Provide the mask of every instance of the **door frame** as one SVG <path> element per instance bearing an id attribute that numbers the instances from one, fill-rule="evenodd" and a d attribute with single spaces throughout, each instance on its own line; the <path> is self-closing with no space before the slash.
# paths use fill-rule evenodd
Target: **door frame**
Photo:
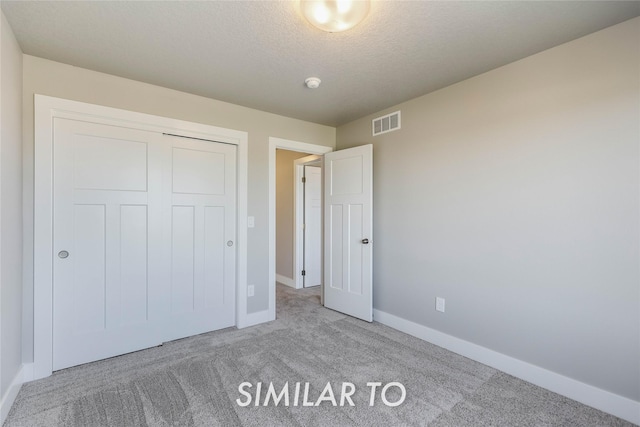
<path id="1" fill-rule="evenodd" d="M 322 157 L 318 155 L 311 155 L 298 159 L 294 160 L 294 246 L 294 280 L 295 288 L 299 289 L 304 287 L 302 273 L 304 262 L 304 205 L 305 201 L 304 186 L 302 179 L 304 175 L 304 166 L 318 166 L 322 169 Z"/>
<path id="2" fill-rule="evenodd" d="M 273 137 L 269 137 L 269 177 L 268 181 L 269 193 L 268 197 L 269 211 L 269 220 L 268 224 L 269 232 L 269 255 L 268 292 L 269 296 L 268 307 L 268 317 L 267 321 L 275 320 L 276 316 L 275 297 L 276 285 L 276 238 L 275 234 L 276 224 L 276 150 L 281 149 L 311 154 L 321 156 L 336 149 L 332 146 L 327 146 L 296 141 Z"/>
<path id="3" fill-rule="evenodd" d="M 237 246 L 236 273 L 236 327 L 241 328 L 250 325 L 251 319 L 247 312 L 247 182 L 248 160 L 248 133 L 219 127 L 69 100 L 36 94 L 34 98 L 35 104 L 34 134 L 35 138 L 34 181 L 34 345 L 33 379 L 39 379 L 52 375 L 53 339 L 53 187 L 53 128 L 54 118 L 64 118 L 132 128 L 216 141 L 236 145 L 238 150 L 237 157 Z"/>

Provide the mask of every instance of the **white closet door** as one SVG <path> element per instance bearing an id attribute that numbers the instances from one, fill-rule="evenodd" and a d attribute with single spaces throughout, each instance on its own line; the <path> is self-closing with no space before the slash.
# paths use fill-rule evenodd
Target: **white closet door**
<path id="1" fill-rule="evenodd" d="M 158 273 L 162 255 L 158 248 L 162 245 L 161 199 L 161 181 L 157 179 L 161 173 L 160 134 L 118 127 L 56 118 L 54 124 L 54 215 L 53 366 L 54 370 L 113 356 L 160 344 L 162 312 L 159 302 L 163 279 Z"/>
<path id="2" fill-rule="evenodd" d="M 236 236 L 236 146 L 186 138 L 165 136 L 168 143 L 165 147 L 170 167 L 165 168 L 164 187 L 168 189 L 163 202 L 165 215 L 164 230 L 167 240 L 165 273 L 169 280 L 169 312 L 165 340 L 171 340 L 235 325 Z"/>
<path id="3" fill-rule="evenodd" d="M 234 325 L 235 318 L 236 208 L 236 146 L 168 136 L 136 129 L 56 118 L 54 124 L 54 209 L 53 370 L 60 369 L 157 345 L 163 342 Z"/>

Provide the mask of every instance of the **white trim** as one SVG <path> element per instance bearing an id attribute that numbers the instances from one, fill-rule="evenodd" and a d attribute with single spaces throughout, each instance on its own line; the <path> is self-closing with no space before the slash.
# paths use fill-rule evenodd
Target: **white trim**
<path id="1" fill-rule="evenodd" d="M 24 365 L 21 365 L 13 380 L 5 393 L 0 401 L 0 426 L 4 423 L 15 400 L 18 394 L 23 383 L 25 382 L 24 377 Z"/>
<path id="2" fill-rule="evenodd" d="M 287 286 L 298 289 L 296 285 L 296 281 L 293 279 L 289 277 L 283 276 L 285 275 L 276 274 L 276 282 L 278 282 Z"/>
<path id="3" fill-rule="evenodd" d="M 304 268 L 304 239 L 303 235 L 304 207 L 304 184 L 301 182 L 304 175 L 304 165 L 295 160 L 294 163 L 294 215 L 294 227 L 293 238 L 294 258 L 293 262 L 294 268 L 294 288 L 299 289 L 304 287 L 304 279 L 301 272 Z"/>
<path id="4" fill-rule="evenodd" d="M 289 140 L 273 137 L 269 137 L 269 148 L 268 157 L 269 179 L 268 186 L 269 220 L 268 224 L 269 230 L 269 271 L 268 276 L 269 284 L 268 321 L 275 320 L 275 306 L 276 260 L 276 241 L 275 237 L 276 219 L 276 149 L 282 149 L 312 154 L 322 155 L 335 149 L 331 147 Z"/>
<path id="5" fill-rule="evenodd" d="M 23 363 L 23 383 L 26 383 L 30 381 L 34 380 L 34 368 L 33 363 Z"/>
<path id="6" fill-rule="evenodd" d="M 243 324 L 248 323 L 247 303 L 248 245 L 248 147 L 248 133 L 242 131 L 242 143 L 238 144 L 237 185 L 238 190 L 237 207 L 237 236 L 238 242 L 236 275 L 237 279 L 236 288 L 236 327 L 241 328 Z"/>
<path id="7" fill-rule="evenodd" d="M 299 289 L 304 287 L 304 281 L 301 273 L 303 269 L 304 263 L 304 184 L 301 182 L 304 175 L 304 166 L 321 163 L 321 157 L 317 155 L 312 155 L 294 160 L 294 180 L 293 184 L 294 190 L 294 229 L 293 238 L 294 256 L 293 265 L 294 263 L 295 288 Z"/>
<path id="8" fill-rule="evenodd" d="M 636 424 L 640 424 L 640 403 L 624 397 L 578 381 L 562 375 L 461 339 L 382 311 L 374 309 L 374 320 L 388 326 L 459 354 L 531 383 Z"/>
<path id="9" fill-rule="evenodd" d="M 236 323 L 238 327 L 248 323 L 246 292 L 247 270 L 247 202 L 248 136 L 246 132 L 129 111 L 35 94 L 35 133 L 34 231 L 34 358 L 32 379 L 44 378 L 52 374 L 52 310 L 53 302 L 52 287 L 53 271 L 52 267 L 53 193 L 52 183 L 53 161 L 53 118 L 66 118 L 147 130 L 155 132 L 180 133 L 180 135 L 213 140 L 233 144 L 238 147 L 237 170 L 237 267 L 236 300 Z"/>
<path id="10" fill-rule="evenodd" d="M 237 324 L 237 328 L 240 329 L 253 326 L 271 321 L 271 314 L 269 310 L 264 310 L 262 311 L 253 313 L 249 313 L 242 319 L 242 323 Z"/>

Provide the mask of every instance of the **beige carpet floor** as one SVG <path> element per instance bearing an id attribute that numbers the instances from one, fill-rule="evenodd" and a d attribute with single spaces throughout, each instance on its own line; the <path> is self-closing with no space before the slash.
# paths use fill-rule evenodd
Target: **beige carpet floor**
<path id="1" fill-rule="evenodd" d="M 23 385 L 4 427 L 33 426 L 413 426 L 625 426 L 632 425 L 619 419 L 377 323 L 366 323 L 321 307 L 318 288 L 296 290 L 277 285 L 277 321 L 241 330 L 231 328 L 168 343 L 162 346 L 55 372 L 51 377 Z M 404 400 L 399 406 L 384 405 L 378 387 L 374 404 L 370 407 L 370 382 L 401 383 L 407 391 Z M 278 394 L 287 383 L 290 394 L 289 406 L 284 405 L 284 396 L 277 407 L 271 399 L 265 407 L 262 402 L 270 383 Z M 322 395 L 325 399 L 317 406 L 303 406 L 302 391 L 298 402 L 294 402 L 295 383 L 309 384 L 308 402 L 315 403 Z M 353 383 L 352 407 L 347 399 L 340 407 L 340 392 L 344 383 Z M 387 390 L 386 399 L 391 405 L 402 397 L 401 387 L 391 386 Z M 251 405 L 238 405 L 249 398 L 238 391 L 243 381 L 250 384 Z M 256 387 L 260 381 L 263 385 L 259 406 L 255 406 Z M 335 407 L 328 391 L 322 394 L 328 382 L 335 395 Z"/>

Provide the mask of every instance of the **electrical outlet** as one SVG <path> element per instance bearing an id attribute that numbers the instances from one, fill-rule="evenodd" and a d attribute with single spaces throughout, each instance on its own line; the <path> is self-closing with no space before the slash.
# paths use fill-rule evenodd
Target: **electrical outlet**
<path id="1" fill-rule="evenodd" d="M 253 285 L 248 285 L 247 291 L 248 297 L 253 297 L 255 294 L 255 286 Z"/>
<path id="2" fill-rule="evenodd" d="M 436 297 L 436 310 L 440 312 L 445 312 L 445 299 L 440 297 Z"/>
<path id="3" fill-rule="evenodd" d="M 255 217 L 253 216 L 249 216 L 247 222 L 247 227 L 250 228 L 254 228 L 255 226 Z"/>

